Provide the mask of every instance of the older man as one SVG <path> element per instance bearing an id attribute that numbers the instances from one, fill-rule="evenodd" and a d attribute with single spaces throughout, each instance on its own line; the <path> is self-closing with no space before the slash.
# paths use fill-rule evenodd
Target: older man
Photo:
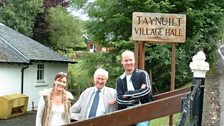
<path id="1" fill-rule="evenodd" d="M 108 73 L 105 69 L 99 68 L 95 71 L 94 76 L 94 80 L 95 86 L 87 88 L 80 96 L 78 100 L 71 108 L 72 115 L 78 115 L 78 117 L 76 116 L 76 120 L 82 120 L 94 117 L 103 115 L 114 111 L 117 110 L 116 97 L 116 90 L 112 88 L 105 86 L 108 78 Z"/>
<path id="2" fill-rule="evenodd" d="M 117 93 L 117 95 L 118 109 L 122 109 L 131 107 L 137 105 L 143 104 L 151 101 L 152 100 L 150 94 L 151 96 L 151 87 L 149 77 L 147 72 L 143 70 L 136 69 L 135 66 L 135 61 L 134 52 L 127 50 L 123 52 L 121 56 L 121 62 L 123 66 L 124 70 L 124 73 L 118 78 L 116 87 Z M 149 121 L 145 121 L 145 122 L 138 123 L 137 126 L 149 126 Z"/>

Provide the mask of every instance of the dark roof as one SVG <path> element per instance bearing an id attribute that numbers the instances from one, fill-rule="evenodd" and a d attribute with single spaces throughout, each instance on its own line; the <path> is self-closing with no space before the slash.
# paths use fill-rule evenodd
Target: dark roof
<path id="1" fill-rule="evenodd" d="M 23 56 L 19 54 L 14 50 L 0 38 L 0 62 L 9 63 L 27 63 L 30 61 L 27 61 L 27 59 L 23 57 Z"/>
<path id="2" fill-rule="evenodd" d="M 38 42 L 14 30 L 0 23 L 0 64 L 1 62 L 16 63 L 29 63 L 33 61 L 46 61 L 59 62 L 72 63 L 76 63 L 75 61 L 71 60 L 60 54 L 54 51 Z"/>
<path id="3" fill-rule="evenodd" d="M 83 35 L 82 38 L 83 42 L 88 43 L 86 42 L 91 42 L 92 41 L 90 35 Z"/>

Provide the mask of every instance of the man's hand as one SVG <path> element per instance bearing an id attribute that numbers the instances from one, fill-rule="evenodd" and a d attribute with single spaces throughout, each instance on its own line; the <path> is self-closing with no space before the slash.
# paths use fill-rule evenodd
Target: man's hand
<path id="1" fill-rule="evenodd" d="M 111 99 L 111 101 L 110 99 L 108 103 L 109 105 L 110 106 L 111 106 L 115 104 L 116 103 L 116 99 Z"/>

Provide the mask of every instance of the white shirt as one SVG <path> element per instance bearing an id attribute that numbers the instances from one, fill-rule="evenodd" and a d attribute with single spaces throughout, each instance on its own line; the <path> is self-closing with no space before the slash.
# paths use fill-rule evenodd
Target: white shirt
<path id="1" fill-rule="evenodd" d="M 103 100 L 104 88 L 100 90 L 99 95 L 99 102 L 96 113 L 96 117 L 99 116 L 103 115 L 107 112 L 105 112 L 105 108 Z M 94 90 L 94 94 L 91 99 L 91 103 L 90 101 L 91 104 L 90 104 L 88 109 L 87 116 L 88 117 L 90 111 L 93 101 L 94 98 L 97 90 L 99 89 L 95 88 Z"/>
<path id="2" fill-rule="evenodd" d="M 126 75 L 127 86 L 127 90 L 130 91 L 134 91 L 135 90 L 132 82 L 131 77 L 133 75 Z M 129 106 L 126 108 L 130 108 L 134 106 Z M 140 102 L 139 100 L 139 104 L 142 104 Z"/>
<path id="3" fill-rule="evenodd" d="M 131 78 L 132 75 L 126 75 L 127 86 L 127 90 L 130 91 L 131 91 L 135 90 L 132 83 Z"/>

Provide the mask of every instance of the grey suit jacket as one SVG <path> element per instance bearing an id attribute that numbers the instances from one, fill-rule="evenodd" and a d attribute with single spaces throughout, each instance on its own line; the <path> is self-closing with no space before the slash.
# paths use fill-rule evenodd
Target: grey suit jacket
<path id="1" fill-rule="evenodd" d="M 91 87 L 89 88 L 88 88 L 84 91 L 83 91 L 78 100 L 71 108 L 72 115 L 73 119 L 79 120 L 83 120 L 88 118 L 87 113 L 87 111 L 91 104 L 91 97 L 92 97 L 94 93 L 94 88 L 96 87 Z M 105 110 L 106 114 L 114 111 L 117 110 L 117 104 L 113 105 L 114 106 L 109 106 L 108 102 L 112 99 L 116 99 L 116 90 L 112 88 L 108 87 L 105 86 L 103 92 L 103 100 L 105 108 Z"/>

